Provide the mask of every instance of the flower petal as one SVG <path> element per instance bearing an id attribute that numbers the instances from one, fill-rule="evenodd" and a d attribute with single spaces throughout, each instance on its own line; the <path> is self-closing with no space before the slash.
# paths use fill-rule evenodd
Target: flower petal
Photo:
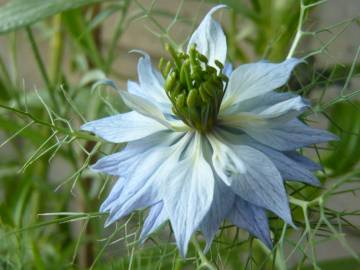
<path id="1" fill-rule="evenodd" d="M 152 148 L 162 146 L 169 146 L 179 140 L 180 140 L 184 133 L 178 132 L 161 131 L 156 133 L 145 138 L 128 143 L 124 149 L 120 152 L 109 155 L 104 157 L 100 159 L 93 165 L 91 167 L 92 170 L 109 174 L 109 175 L 124 176 L 128 175 L 132 165 L 136 164 L 140 160 L 142 159 L 142 154 L 145 153 Z"/>
<path id="2" fill-rule="evenodd" d="M 152 118 L 170 129 L 177 130 L 182 130 L 184 131 L 189 129 L 182 121 L 173 119 L 174 118 L 168 118 L 170 119 L 165 118 L 164 113 L 155 104 L 140 96 L 135 95 L 130 93 L 126 91 L 119 91 L 120 94 L 124 102 L 128 107 L 141 114 L 148 117 Z"/>
<path id="3" fill-rule="evenodd" d="M 221 8 L 227 7 L 224 5 L 218 5 L 211 9 L 201 22 L 199 26 L 194 32 L 191 37 L 188 44 L 187 51 L 189 52 L 192 44 L 197 44 L 197 50 L 208 58 L 210 66 L 217 67 L 214 62 L 217 60 L 224 64 L 225 63 L 227 50 L 226 38 L 222 29 L 221 25 L 211 17 L 213 13 Z"/>
<path id="4" fill-rule="evenodd" d="M 167 127 L 152 119 L 148 117 L 142 115 L 134 111 L 126 113 L 112 116 L 96 120 L 86 123 L 80 127 L 80 129 L 94 133 L 105 140 L 115 143 L 119 143 L 136 140 L 150 135 L 154 133 L 168 129 Z"/>
<path id="5" fill-rule="evenodd" d="M 140 154 L 135 163 L 130 165 L 127 174 L 124 178 L 125 183 L 122 188 L 116 199 L 112 201 L 113 197 L 106 199 L 100 209 L 103 212 L 109 212 L 109 216 L 106 222 L 105 226 L 107 226 L 124 216 L 137 209 L 140 209 L 148 207 L 162 200 L 161 193 L 161 182 L 164 177 L 170 175 L 174 166 L 176 165 L 171 157 L 174 155 L 174 149 L 183 150 L 188 144 L 189 136 L 186 135 L 175 144 L 169 147 L 160 146 L 154 147 L 144 153 Z"/>
<path id="6" fill-rule="evenodd" d="M 214 237 L 224 219 L 228 216 L 229 212 L 232 208 L 235 199 L 235 195 L 228 186 L 225 185 L 222 180 L 216 177 L 214 184 L 215 184 L 214 189 L 214 196 L 213 201 L 209 210 L 202 221 L 198 229 L 201 230 L 205 238 L 206 242 L 205 253 L 209 250 Z"/>
<path id="7" fill-rule="evenodd" d="M 293 160 L 284 154 L 280 152 L 260 144 L 254 142 L 251 146 L 259 150 L 268 156 L 280 172 L 282 177 L 287 180 L 293 180 L 303 182 L 312 185 L 316 186 L 320 186 L 319 180 L 314 176 L 312 172 L 305 167 Z"/>
<path id="8" fill-rule="evenodd" d="M 170 217 L 170 221 L 172 226 L 178 247 L 182 256 L 186 254 L 189 241 L 193 233 L 199 226 L 210 207 L 213 199 L 214 185 L 214 177 L 211 168 L 204 158 L 201 149 L 201 139 L 199 134 L 195 134 L 195 138 L 192 144 L 188 148 L 191 152 L 186 158 L 180 161 L 175 161 L 175 164 L 172 168 L 171 174 L 163 178 L 164 180 L 162 187 L 163 200 L 165 208 Z"/>
<path id="9" fill-rule="evenodd" d="M 237 196 L 235 199 L 235 202 L 231 212 L 230 212 L 228 217 L 231 222 L 237 226 L 244 229 L 259 239 L 270 249 L 272 249 L 272 242 L 270 237 L 270 233 L 267 216 L 263 208 L 261 208 L 246 201 Z"/>
<path id="10" fill-rule="evenodd" d="M 166 222 L 169 218 L 165 210 L 162 202 L 158 202 L 158 203 L 152 206 L 144 223 L 142 229 L 140 236 L 140 242 L 143 243 L 147 237 L 160 227 L 162 224 Z"/>
<path id="11" fill-rule="evenodd" d="M 290 151 L 292 152 L 284 152 L 284 154 L 302 166 L 311 171 L 316 171 L 324 169 L 322 167 L 322 166 L 315 162 L 310 159 L 309 159 L 295 151 Z"/>
<path id="12" fill-rule="evenodd" d="M 305 110 L 308 106 L 300 96 L 297 96 L 281 102 L 280 102 L 266 108 L 259 109 L 258 107 L 257 111 L 251 112 L 241 112 L 233 114 L 221 114 L 219 117 L 219 124 L 222 125 L 232 127 L 239 128 L 247 132 L 247 130 L 260 129 L 286 123 L 295 118 Z"/>
<path id="13" fill-rule="evenodd" d="M 163 87 L 164 83 L 164 79 L 160 73 L 157 69 L 153 67 L 150 57 L 146 52 L 140 51 L 142 55 L 138 62 L 138 70 L 139 84 L 132 81 L 128 81 L 128 92 L 146 99 L 150 102 L 155 104 L 162 112 L 168 114 L 172 114 L 170 101 L 167 96 Z"/>
<path id="14" fill-rule="evenodd" d="M 127 82 L 127 86 L 128 92 L 134 95 L 141 96 L 145 95 L 144 94 L 140 86 L 137 82 L 131 81 L 130 80 Z"/>
<path id="15" fill-rule="evenodd" d="M 144 54 L 144 56 L 139 59 L 138 66 L 138 73 L 140 86 L 147 96 L 160 103 L 170 103 L 168 98 L 163 87 L 164 83 L 164 80 L 160 72 L 155 69 L 152 65 L 149 54 Z"/>
<path id="16" fill-rule="evenodd" d="M 296 97 L 296 95 L 288 92 L 280 93 L 273 91 L 261 95 L 237 103 L 220 111 L 221 115 L 228 115 L 237 114 L 243 112 L 257 113 L 262 111 L 269 107 L 279 103 Z"/>
<path id="17" fill-rule="evenodd" d="M 310 127 L 306 125 L 297 119 L 294 119 L 283 125 L 268 126 L 260 127 L 261 126 L 254 127 L 248 126 L 242 129 L 253 138 L 262 143 L 278 150 L 283 151 L 289 151 L 308 146 L 314 144 L 321 143 L 333 140 L 337 140 L 337 137 L 331 133 L 327 131 Z"/>
<path id="18" fill-rule="evenodd" d="M 216 148 L 216 144 L 221 144 L 236 153 L 238 159 L 242 161 L 244 168 L 242 168 L 237 172 L 232 172 L 220 178 L 226 183 L 230 183 L 231 190 L 243 199 L 260 207 L 268 209 L 283 219 L 287 223 L 292 224 L 291 216 L 287 197 L 282 178 L 279 171 L 267 156 L 261 152 L 255 149 L 245 145 L 227 145 L 222 141 L 220 141 L 214 137 L 208 136 L 209 139 L 212 146 Z M 236 163 L 236 161 L 231 160 L 233 156 L 231 156 L 228 161 L 229 162 Z M 223 167 L 222 171 L 227 171 Z"/>
<path id="19" fill-rule="evenodd" d="M 100 207 L 100 212 L 105 212 L 105 208 L 106 210 L 109 206 L 111 204 L 118 199 L 123 189 L 124 185 L 126 185 L 126 182 L 124 178 L 120 177 L 119 177 L 112 188 L 110 193 L 106 199 L 102 204 Z"/>
<path id="20" fill-rule="evenodd" d="M 214 169 L 218 176 L 223 180 L 225 184 L 230 185 L 232 180 L 236 176 L 241 173 L 246 173 L 245 165 L 242 159 L 234 152 L 232 148 L 227 145 L 216 139 L 213 135 L 209 134 L 208 138 L 213 149 L 212 162 Z"/>
<path id="21" fill-rule="evenodd" d="M 125 183 L 117 199 L 109 203 L 109 198 L 105 200 L 100 209 L 103 212 L 109 212 L 109 216 L 106 222 L 105 226 L 107 226 L 124 216 L 135 210 L 148 207 L 156 203 L 161 200 L 159 189 L 159 182 L 157 176 L 159 171 L 159 167 L 163 166 L 166 162 L 167 158 L 172 152 L 171 148 L 167 147 L 152 150 L 147 153 L 143 154 L 141 159 L 132 167 L 130 175 L 124 178 Z"/>
<path id="22" fill-rule="evenodd" d="M 222 110 L 239 102 L 259 96 L 278 88 L 286 83 L 294 67 L 302 61 L 298 59 L 292 58 L 278 64 L 261 62 L 249 64 L 241 65 L 233 71 L 222 103 Z"/>
<path id="23" fill-rule="evenodd" d="M 231 74 L 233 71 L 233 67 L 231 63 L 229 62 L 225 62 L 224 68 L 223 70 L 223 74 L 226 75 L 229 79 L 231 75 Z"/>
<path id="24" fill-rule="evenodd" d="M 216 129 L 216 134 L 221 137 L 221 139 L 235 145 L 247 145 L 260 151 L 267 155 L 277 168 L 281 174 L 284 179 L 298 181 L 310 184 L 315 186 L 319 186 L 320 184 L 317 178 L 313 175 L 311 171 L 315 171 L 321 169 L 321 166 L 307 158 L 301 155 L 294 151 L 290 152 L 281 152 L 274 149 L 269 146 L 259 143 L 250 137 L 246 134 L 240 134 L 219 128 Z"/>
<path id="25" fill-rule="evenodd" d="M 278 170 L 268 157 L 259 151 L 247 146 L 236 146 L 236 152 L 243 158 L 246 168 L 246 173 L 239 176 L 231 182 L 231 187 L 235 193 L 245 200 L 260 207 L 268 209 L 280 217 L 289 224 L 292 224 L 292 220 L 285 188 L 284 187 L 283 180 Z"/>

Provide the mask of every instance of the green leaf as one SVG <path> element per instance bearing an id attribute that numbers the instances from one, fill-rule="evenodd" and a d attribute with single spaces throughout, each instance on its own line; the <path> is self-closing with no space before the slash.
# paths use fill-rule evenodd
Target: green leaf
<path id="1" fill-rule="evenodd" d="M 101 0 L 13 0 L 8 3 L 0 8 L 0 34 L 12 31 L 22 27 L 27 26 L 41 20 L 58 13 L 88 5 L 103 2 L 105 2 Z"/>
<path id="2" fill-rule="evenodd" d="M 360 270 L 360 262 L 353 258 L 340 258 L 342 259 L 337 259 L 324 261 L 319 263 L 319 265 L 320 269 L 325 270 L 334 270 L 343 269 Z M 311 270 L 315 268 L 312 266 L 309 266 L 301 268 L 303 270 Z M 296 266 L 294 269 L 298 269 Z"/>
<path id="3" fill-rule="evenodd" d="M 338 103 L 332 107 L 329 117 L 331 122 L 329 130 L 339 136 L 340 140 L 329 143 L 334 149 L 328 157 L 324 161 L 324 165 L 332 170 L 335 175 L 341 174 L 350 170 L 360 161 L 360 116 L 359 111 L 360 107 L 360 103 L 352 100 L 352 103 Z"/>

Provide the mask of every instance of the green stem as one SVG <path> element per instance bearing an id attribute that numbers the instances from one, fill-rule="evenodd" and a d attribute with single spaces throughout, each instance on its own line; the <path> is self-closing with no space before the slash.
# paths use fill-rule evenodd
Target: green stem
<path id="1" fill-rule="evenodd" d="M 53 104 L 54 105 L 56 110 L 59 111 L 59 105 L 53 92 L 52 86 L 48 75 L 43 61 L 42 60 L 39 50 L 30 27 L 27 27 L 26 30 L 35 58 L 36 61 L 40 70 L 40 72 L 46 85 L 46 87 L 48 91 Z"/>
<path id="2" fill-rule="evenodd" d="M 50 123 L 48 123 L 39 119 L 27 112 L 22 111 L 2 104 L 0 104 L 0 108 L 7 109 L 5 110 L 11 111 L 17 114 L 23 115 L 34 121 L 34 122 L 44 126 L 46 126 L 56 130 L 64 134 L 66 134 L 76 138 L 89 140 L 94 141 L 101 142 L 102 140 L 97 137 L 84 132 L 71 130 L 57 126 L 54 125 Z"/>
<path id="3" fill-rule="evenodd" d="M 303 34 L 302 27 L 304 19 L 305 9 L 304 5 L 303 4 L 301 0 L 300 9 L 300 13 L 299 20 L 295 37 L 288 54 L 287 57 L 287 59 L 289 59 L 293 56 Z"/>
<path id="4" fill-rule="evenodd" d="M 201 263 L 200 267 L 198 268 L 200 269 L 205 268 L 203 269 L 213 270 L 217 270 L 217 267 L 210 262 L 206 257 L 202 250 L 202 249 L 197 241 L 195 236 L 193 236 L 191 240 L 192 244 L 194 245 L 195 249 L 197 252 L 199 256 Z"/>
<path id="5" fill-rule="evenodd" d="M 130 0 L 126 0 L 122 9 L 121 16 L 118 22 L 115 32 L 113 39 L 112 37 L 111 45 L 109 51 L 108 57 L 106 65 L 105 73 L 108 73 L 111 69 L 112 64 L 115 58 L 114 56 L 116 47 L 119 39 L 121 36 L 124 30 L 124 26 L 123 25 L 125 21 L 131 1 Z"/>
<path id="6" fill-rule="evenodd" d="M 53 37 L 51 41 L 51 55 L 50 74 L 52 81 L 55 85 L 58 83 L 61 78 L 61 68 L 63 52 L 63 40 L 64 34 L 63 36 L 62 21 L 62 16 L 63 15 L 59 14 L 53 17 L 53 25 L 54 33 Z"/>

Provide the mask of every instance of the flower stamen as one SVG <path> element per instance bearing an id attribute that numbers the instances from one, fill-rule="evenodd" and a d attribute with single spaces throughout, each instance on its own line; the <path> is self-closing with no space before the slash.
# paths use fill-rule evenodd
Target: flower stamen
<path id="1" fill-rule="evenodd" d="M 216 122 L 217 117 L 228 79 L 222 72 L 224 65 L 216 59 L 215 64 L 217 68 L 209 65 L 207 57 L 198 52 L 194 43 L 190 49 L 188 54 L 175 50 L 171 45 L 166 45 L 166 49 L 173 59 L 165 63 L 165 61 L 162 57 L 159 62 L 159 68 L 165 80 L 164 86 L 166 93 L 173 104 L 172 111 L 188 125 L 203 133 L 210 131 Z"/>

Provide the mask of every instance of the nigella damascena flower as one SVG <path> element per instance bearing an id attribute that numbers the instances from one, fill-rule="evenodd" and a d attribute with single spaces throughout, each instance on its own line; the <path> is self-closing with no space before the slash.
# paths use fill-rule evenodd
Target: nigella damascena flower
<path id="1" fill-rule="evenodd" d="M 286 83 L 294 67 L 302 61 L 293 58 L 280 63 L 261 62 L 241 65 L 232 71 L 231 65 L 226 63 L 226 39 L 220 24 L 211 18 L 214 12 L 224 6 L 217 6 L 208 13 L 191 37 L 186 51 L 178 51 L 171 47 L 167 47 L 172 57 L 171 61 L 160 61 L 158 70 L 153 67 L 147 54 L 140 58 L 138 65 L 139 83 L 128 81 L 128 91 L 120 91 L 121 97 L 132 111 L 89 122 L 83 125 L 82 129 L 93 133 L 112 143 L 128 143 L 122 151 L 100 159 L 92 168 L 97 171 L 117 176 L 117 180 L 108 197 L 101 206 L 101 211 L 109 213 L 107 226 L 135 210 L 149 208 L 149 213 L 144 223 L 141 235 L 142 240 L 169 219 L 178 246 L 182 255 L 186 254 L 188 243 L 193 233 L 198 230 L 202 232 L 209 247 L 221 223 L 226 220 L 246 230 L 268 246 L 272 245 L 266 213 L 268 209 L 289 224 L 293 224 L 283 180 L 299 181 L 312 185 L 319 185 L 318 181 L 311 172 L 319 169 L 318 165 L 299 154 L 296 150 L 302 147 L 335 139 L 333 135 L 325 131 L 309 127 L 296 118 L 309 106 L 302 97 L 288 93 L 280 93 L 273 91 Z"/>

